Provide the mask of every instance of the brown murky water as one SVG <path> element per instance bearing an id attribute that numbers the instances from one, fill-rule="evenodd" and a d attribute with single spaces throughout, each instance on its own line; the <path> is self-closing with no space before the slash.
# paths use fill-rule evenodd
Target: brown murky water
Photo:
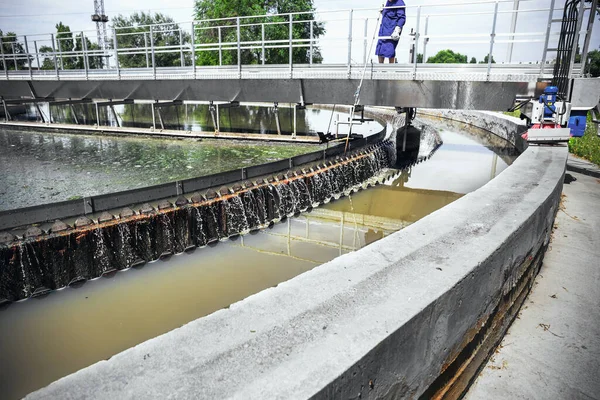
<path id="1" fill-rule="evenodd" d="M 476 189 L 507 167 L 510 157 L 496 155 L 470 134 L 456 133 L 451 126 L 442 128 L 444 144 L 432 159 L 393 179 L 386 184 L 338 200 L 304 215 L 276 224 L 273 228 L 184 254 L 119 273 L 111 278 L 102 278 L 91 281 L 78 288 L 67 288 L 43 298 L 28 300 L 0 309 L 0 399 L 19 398 L 62 377 L 142 342 L 227 306 L 252 294 L 278 284 L 346 252 L 350 252 L 392 233 Z"/>

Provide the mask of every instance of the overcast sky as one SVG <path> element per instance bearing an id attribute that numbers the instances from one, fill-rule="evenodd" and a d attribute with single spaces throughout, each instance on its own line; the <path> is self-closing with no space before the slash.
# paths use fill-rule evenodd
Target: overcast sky
<path id="1" fill-rule="evenodd" d="M 397 51 L 400 62 L 407 62 L 411 41 L 408 32 L 417 25 L 417 11 L 414 6 L 422 5 L 420 25 L 421 33 L 425 27 L 425 15 L 429 14 L 428 31 L 430 35 L 472 35 L 467 37 L 432 37 L 426 50 L 426 57 L 432 56 L 439 50 L 449 48 L 480 60 L 490 51 L 488 42 L 492 26 L 492 15 L 474 14 L 469 13 L 493 11 L 494 4 L 486 1 L 476 5 L 444 6 L 439 4 L 466 2 L 463 0 L 407 0 L 407 22 Z M 91 39 L 95 38 L 95 24 L 89 19 L 94 10 L 93 0 L 0 0 L 0 28 L 4 32 L 13 31 L 20 35 L 27 34 L 30 41 L 37 40 L 40 47 L 49 36 L 31 36 L 55 31 L 54 25 L 60 21 L 69 26 L 72 31 L 88 31 Z M 362 62 L 364 49 L 364 18 L 369 18 L 368 33 L 369 43 L 375 29 L 376 10 L 362 11 L 356 9 L 380 5 L 381 1 L 366 2 L 361 0 L 314 0 L 320 20 L 329 20 L 326 24 L 327 32 L 320 45 L 325 62 L 346 62 L 348 45 L 348 21 L 330 21 L 334 19 L 347 19 L 348 12 L 332 13 L 327 11 L 354 8 L 352 59 L 356 62 Z M 179 22 L 190 22 L 193 18 L 193 0 L 105 0 L 105 9 L 109 19 L 118 14 L 128 15 L 136 11 L 163 12 Z M 549 6 L 550 0 L 521 0 L 520 13 L 517 20 L 517 32 L 539 34 L 545 32 L 549 12 L 540 10 Z M 512 61 L 530 62 L 541 59 L 544 36 L 532 35 L 515 37 L 520 40 L 534 40 L 534 43 L 515 43 L 513 52 Z M 499 13 L 496 32 L 498 41 L 507 40 L 502 34 L 510 33 L 511 13 Z M 508 44 L 496 43 L 493 53 L 496 61 L 501 62 L 507 60 Z M 590 50 L 598 49 L 600 45 L 600 21 L 596 18 Z M 512 9 L 512 1 L 499 5 L 500 12 Z M 556 9 L 562 9 L 565 0 L 556 0 Z M 554 24 L 553 31 L 558 31 L 561 24 Z M 559 19 L 562 12 L 556 12 L 554 16 Z M 461 40 L 471 43 L 451 43 Z M 448 13 L 454 14 L 450 16 L 439 16 Z M 428 4 L 437 4 L 433 8 Z"/>

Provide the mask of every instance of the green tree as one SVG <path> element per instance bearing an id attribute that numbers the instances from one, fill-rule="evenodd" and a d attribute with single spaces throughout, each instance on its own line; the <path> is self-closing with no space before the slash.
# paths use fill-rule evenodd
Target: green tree
<path id="1" fill-rule="evenodd" d="M 476 64 L 477 62 L 475 57 L 472 57 L 470 61 L 468 62 L 471 64 Z"/>
<path id="2" fill-rule="evenodd" d="M 177 46 L 181 45 L 179 27 L 172 18 L 161 13 L 152 14 L 143 12 L 127 16 L 119 15 L 113 19 L 113 27 L 117 29 L 117 49 L 132 49 L 150 47 L 151 43 L 150 29 L 149 25 L 157 25 L 152 27 L 152 40 L 154 47 Z M 180 51 L 171 49 L 170 53 L 155 49 L 155 61 L 157 67 L 180 66 L 181 62 Z M 126 68 L 146 67 L 146 53 L 128 54 L 119 55 L 119 65 Z M 184 31 L 182 34 L 183 44 L 190 43 L 190 35 Z M 191 64 L 189 52 L 184 52 L 184 64 Z M 152 62 L 150 51 L 148 51 L 148 62 L 150 67 Z M 111 41 L 111 49 L 114 45 Z"/>
<path id="3" fill-rule="evenodd" d="M 438 52 L 435 56 L 428 58 L 427 63 L 467 63 L 467 56 L 457 53 L 449 49 L 445 49 L 447 50 L 442 50 Z"/>
<path id="4" fill-rule="evenodd" d="M 274 41 L 282 41 L 271 46 L 278 45 L 282 48 L 266 48 L 264 62 L 268 64 L 287 64 L 289 60 L 289 48 L 287 42 L 289 38 L 289 20 L 287 16 L 279 16 L 274 14 L 297 13 L 293 17 L 292 35 L 292 39 L 311 39 L 311 22 L 299 22 L 314 20 L 314 10 L 313 0 L 266 0 L 262 2 L 258 2 L 251 0 L 195 0 L 195 16 L 197 20 L 224 18 L 234 18 L 240 16 L 265 15 L 264 17 L 242 20 L 242 25 L 253 24 L 252 26 L 241 26 L 240 31 L 240 37 L 242 42 L 258 41 L 262 40 L 262 29 L 260 24 L 264 22 L 265 40 Z M 221 42 L 237 42 L 237 31 L 235 19 L 210 22 L 201 22 L 198 26 L 199 30 L 196 36 L 197 48 L 197 65 L 219 65 L 219 54 L 218 50 L 199 51 L 203 45 L 210 44 L 216 45 L 219 41 L 219 29 L 215 27 L 221 24 Z M 262 62 L 262 47 L 255 44 L 256 48 L 241 50 L 241 64 L 257 64 Z M 310 50 L 308 43 L 304 42 L 302 47 L 293 47 L 292 52 L 292 59 L 294 63 L 309 63 L 311 58 Z M 237 64 L 237 49 L 230 45 L 231 50 L 222 51 L 222 64 L 227 65 Z M 312 28 L 312 36 L 315 40 L 326 32 L 323 23 L 314 22 Z M 321 63 L 323 58 L 319 46 L 313 46 L 312 62 Z"/>
<path id="5" fill-rule="evenodd" d="M 480 64 L 487 64 L 489 61 L 489 54 L 484 57 L 483 61 L 480 61 Z M 491 63 L 496 63 L 492 55 Z"/>
<path id="6" fill-rule="evenodd" d="M 598 50 L 594 50 L 589 52 L 588 53 L 588 61 L 586 67 L 585 72 L 589 74 L 593 77 L 599 77 L 600 75 L 600 51 Z"/>
<path id="7" fill-rule="evenodd" d="M 419 63 L 423 63 L 423 55 L 422 53 L 418 53 L 417 56 L 417 61 L 415 62 Z"/>
<path id="8" fill-rule="evenodd" d="M 75 69 L 77 62 L 77 57 L 70 53 L 74 52 L 75 45 L 72 32 L 70 31 L 70 27 L 65 25 L 60 21 L 56 26 L 57 33 L 56 36 L 56 49 L 60 56 L 58 60 L 59 66 L 65 69 Z"/>
<path id="9" fill-rule="evenodd" d="M 54 57 L 51 54 L 53 51 L 52 47 L 48 46 L 41 46 L 38 51 L 43 57 L 42 63 L 40 67 L 40 69 L 45 70 L 51 70 L 55 69 Z"/>
<path id="10" fill-rule="evenodd" d="M 1 29 L 0 31 L 0 35 L 2 42 L 2 46 L 3 52 L 5 56 L 6 68 L 10 70 L 23 69 L 27 62 L 31 58 L 23 58 L 26 54 L 25 50 L 23 45 L 17 41 L 17 37 L 16 33 L 12 32 L 8 32 L 4 35 Z M 0 63 L 0 70 L 4 70 L 4 63 Z M 17 58 L 15 62 L 15 57 Z"/>

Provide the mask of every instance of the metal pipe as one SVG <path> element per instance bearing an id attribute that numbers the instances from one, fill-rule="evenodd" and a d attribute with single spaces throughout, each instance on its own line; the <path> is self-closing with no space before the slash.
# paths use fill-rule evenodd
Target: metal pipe
<path id="1" fill-rule="evenodd" d="M 351 71 L 351 66 L 352 58 L 351 60 L 352 48 L 352 33 L 353 13 L 353 9 L 349 10 L 348 19 L 348 44 L 347 65 L 347 71 L 348 77 L 350 77 Z"/>
<path id="2" fill-rule="evenodd" d="M 495 38 L 496 32 L 495 34 L 496 28 L 497 19 L 498 11 L 498 1 L 496 1 L 495 5 L 495 9 L 493 18 L 492 31 L 490 35 L 490 49 L 488 55 L 488 62 L 486 78 L 489 81 L 493 56 L 493 50 Z"/>
<path id="3" fill-rule="evenodd" d="M 274 104 L 274 108 L 276 127 L 278 135 L 281 135 L 281 129 L 279 117 L 278 110 L 278 104 L 276 101 Z"/>
<path id="4" fill-rule="evenodd" d="M 414 80 L 416 79 L 417 63 L 417 59 L 416 55 L 418 54 L 418 47 L 420 35 L 420 24 L 421 6 L 417 6 L 417 18 L 415 32 L 414 40 L 415 40 L 414 50 L 413 57 L 414 57 L 413 62 L 413 70 L 412 79 Z"/>
<path id="5" fill-rule="evenodd" d="M 554 8 L 555 4 L 555 0 L 551 0 L 550 10 L 549 11 L 546 31 L 545 42 L 544 44 L 542 57 L 540 71 L 540 78 L 543 74 L 544 68 L 546 61 L 547 54 L 550 35 L 553 17 Z"/>
<path id="6" fill-rule="evenodd" d="M 99 111 L 99 107 L 97 103 L 95 103 L 96 119 L 96 125 L 99 126 L 100 126 L 100 120 Z"/>
<path id="7" fill-rule="evenodd" d="M 298 107 L 294 106 L 293 119 L 293 129 L 292 138 L 296 138 L 297 130 L 297 108 Z"/>
<path id="8" fill-rule="evenodd" d="M 117 114 L 114 108 L 114 105 L 111 105 L 109 106 L 113 114 L 113 116 L 117 125 L 117 127 L 121 127 L 120 123 L 119 122 Z"/>
<path id="9" fill-rule="evenodd" d="M 15 67 L 15 71 L 19 70 L 18 69 L 18 65 L 15 51 L 14 46 L 14 42 L 11 42 L 11 48 L 13 56 L 13 59 Z"/>
<path id="10" fill-rule="evenodd" d="M 34 103 L 39 115 L 42 122 L 45 123 L 45 119 L 42 111 L 39 105 L 39 103 L 35 102 L 37 103 Z M 50 107 L 50 104 L 49 105 Z"/>
<path id="11" fill-rule="evenodd" d="M 510 33 L 515 33 L 517 21 L 520 0 L 514 0 L 513 8 L 513 12 L 512 16 L 511 21 Z M 510 35 L 508 39 L 512 41 L 508 44 L 507 57 L 507 63 L 510 63 L 512 59 L 513 45 L 514 36 Z"/>
<path id="12" fill-rule="evenodd" d="M 2 102 L 5 115 L 5 122 L 8 122 L 10 119 L 10 115 L 7 108 L 6 103 L 4 99 L 5 98 L 2 98 Z M 1 45 L 2 45 L 1 41 L 0 44 Z"/>

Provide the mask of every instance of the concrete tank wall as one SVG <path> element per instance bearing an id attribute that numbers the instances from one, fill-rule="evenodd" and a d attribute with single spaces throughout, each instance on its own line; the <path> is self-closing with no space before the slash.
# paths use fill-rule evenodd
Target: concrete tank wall
<path id="1" fill-rule="evenodd" d="M 539 268 L 559 203 L 567 155 L 566 146 L 541 147 L 531 146 L 513 164 L 488 184 L 402 230 L 360 250 L 337 258 L 295 278 L 135 347 L 62 379 L 32 394 L 28 398 L 143 398 L 185 397 L 194 398 L 457 398 L 463 391 L 502 336 L 518 310 Z"/>

